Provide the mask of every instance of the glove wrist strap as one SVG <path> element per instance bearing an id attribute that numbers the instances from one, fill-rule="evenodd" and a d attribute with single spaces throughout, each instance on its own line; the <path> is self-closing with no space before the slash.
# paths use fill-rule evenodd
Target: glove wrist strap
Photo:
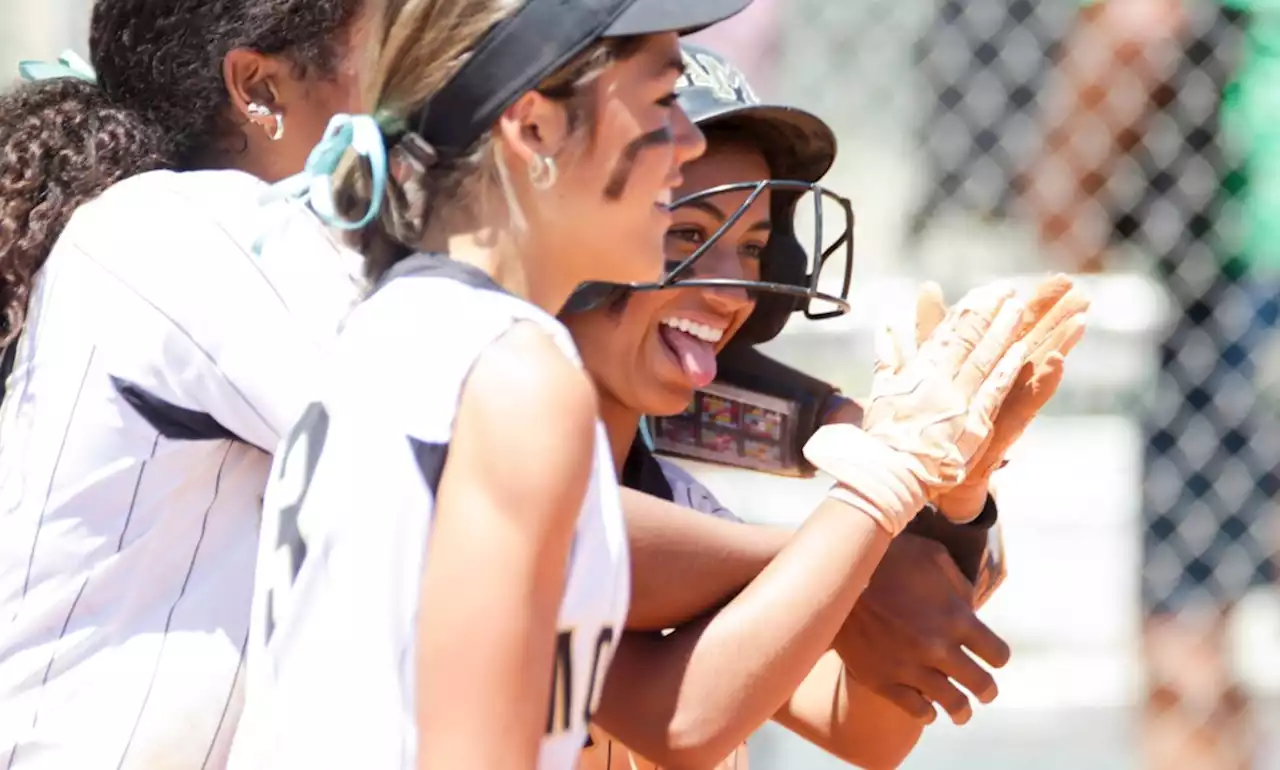
<path id="1" fill-rule="evenodd" d="M 924 506 L 927 500 L 927 491 L 920 477 L 925 473 L 917 459 L 908 454 L 897 451 L 852 425 L 831 425 L 820 428 L 805 447 L 805 457 L 816 467 L 834 477 L 838 482 L 827 495 L 861 512 L 874 520 L 891 536 L 898 535 Z"/>

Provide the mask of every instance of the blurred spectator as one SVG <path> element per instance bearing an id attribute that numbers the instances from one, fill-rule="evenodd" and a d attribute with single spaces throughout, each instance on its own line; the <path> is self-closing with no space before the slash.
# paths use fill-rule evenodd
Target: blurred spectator
<path id="1" fill-rule="evenodd" d="M 913 46 L 914 65 L 931 99 L 925 106 L 920 127 L 921 149 L 930 178 L 908 226 L 910 238 L 921 238 L 937 219 L 953 211 L 997 221 L 1011 216 L 1018 172 L 1029 160 L 1039 139 L 1035 117 L 1057 46 L 1071 22 L 1074 10 L 1069 3 L 1046 3 L 1035 0 L 936 0 L 937 8 Z"/>
<path id="2" fill-rule="evenodd" d="M 1228 635 L 1230 612 L 1246 592 L 1272 575 L 1271 540 L 1266 534 L 1279 490 L 1280 434 L 1263 378 L 1276 340 L 1280 245 L 1275 228 L 1280 221 L 1279 100 L 1266 94 L 1277 93 L 1277 13 L 1262 0 L 1223 0 L 1219 3 L 1172 0 L 1102 0 L 1083 9 L 1058 54 L 1047 94 L 1044 147 L 1025 178 L 1023 201 L 1050 256 L 1063 268 L 1100 271 L 1119 240 L 1154 259 L 1155 272 L 1170 298 L 1174 314 L 1159 343 L 1159 370 L 1144 421 L 1143 649 L 1147 676 L 1143 750 L 1149 770 L 1248 770 L 1254 766 L 1256 735 L 1250 700 L 1232 670 Z"/>

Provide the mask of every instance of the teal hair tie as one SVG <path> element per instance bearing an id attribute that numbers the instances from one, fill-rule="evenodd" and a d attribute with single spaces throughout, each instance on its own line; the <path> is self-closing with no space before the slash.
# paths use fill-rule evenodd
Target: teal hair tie
<path id="1" fill-rule="evenodd" d="M 97 82 L 96 72 L 90 64 L 72 50 L 65 50 L 56 62 L 50 62 L 30 60 L 20 61 L 18 66 L 20 78 L 29 82 L 61 78 L 74 78 L 90 82 Z"/>
<path id="2" fill-rule="evenodd" d="M 340 114 L 332 118 L 321 140 L 311 152 L 302 172 L 275 184 L 264 196 L 262 203 L 285 199 L 305 201 L 326 225 L 343 230 L 355 230 L 367 226 L 379 213 L 387 186 L 388 166 L 387 152 L 380 127 L 372 116 Z M 334 197 L 334 176 L 343 157 L 350 150 L 368 161 L 372 175 L 369 207 L 359 220 L 348 220 L 339 215 Z"/>
<path id="3" fill-rule="evenodd" d="M 639 433 L 642 440 L 647 449 L 654 452 L 654 442 L 649 427 L 649 422 L 647 417 L 642 417 L 639 424 Z"/>

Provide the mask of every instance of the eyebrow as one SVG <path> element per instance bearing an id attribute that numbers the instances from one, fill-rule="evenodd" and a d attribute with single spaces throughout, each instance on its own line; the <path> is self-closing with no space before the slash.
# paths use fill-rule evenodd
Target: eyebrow
<path id="1" fill-rule="evenodd" d="M 729 219 L 722 210 L 714 204 L 707 200 L 694 200 L 683 205 L 698 209 L 722 221 Z M 751 225 L 747 232 L 767 231 L 773 229 L 770 220 L 759 220 Z"/>
<path id="2" fill-rule="evenodd" d="M 664 59 L 657 71 L 659 75 L 664 75 L 672 71 L 678 77 L 686 74 L 687 68 L 683 58 L 679 55 L 675 55 Z"/>

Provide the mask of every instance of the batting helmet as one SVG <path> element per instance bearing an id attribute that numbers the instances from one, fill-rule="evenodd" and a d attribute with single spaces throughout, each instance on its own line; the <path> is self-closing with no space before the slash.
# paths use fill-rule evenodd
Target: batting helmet
<path id="1" fill-rule="evenodd" d="M 793 312 L 802 311 L 813 320 L 847 313 L 853 254 L 853 210 L 848 200 L 817 184 L 834 162 L 837 143 L 832 129 L 818 117 L 798 108 L 761 103 L 740 71 L 723 57 L 703 47 L 685 43 L 681 46 L 686 70 L 675 85 L 680 106 L 703 130 L 724 128 L 758 147 L 770 167 L 771 179 L 723 185 L 694 193 L 671 202 L 671 209 L 733 191 L 749 191 L 747 198 L 716 232 L 657 282 L 632 284 L 588 283 L 578 288 L 565 306 L 565 312 L 579 312 L 618 300 L 633 291 L 691 287 L 743 287 L 757 297 L 755 310 L 734 339 L 735 344 L 755 345 L 776 337 Z M 717 242 L 767 189 L 770 193 L 772 231 L 761 255 L 760 280 L 692 277 L 693 264 Z M 807 251 L 795 229 L 798 204 L 809 193 L 814 203 L 813 244 Z M 819 289 L 819 277 L 832 259 L 840 269 L 838 294 Z M 832 243 L 825 245 L 827 201 L 835 204 L 843 221 Z"/>

